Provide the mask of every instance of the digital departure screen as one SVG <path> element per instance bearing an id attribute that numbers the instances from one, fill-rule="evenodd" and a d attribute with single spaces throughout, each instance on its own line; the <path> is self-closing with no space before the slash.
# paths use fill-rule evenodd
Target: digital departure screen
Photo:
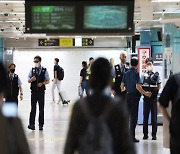
<path id="1" fill-rule="evenodd" d="M 112 6 L 106 5 L 108 6 L 85 6 L 84 9 L 84 29 L 126 29 L 127 27 L 127 6 Z"/>
<path id="2" fill-rule="evenodd" d="M 75 27 L 75 7 L 73 6 L 32 6 L 31 10 L 32 20 L 32 29 L 37 30 L 67 30 L 74 29 Z"/>

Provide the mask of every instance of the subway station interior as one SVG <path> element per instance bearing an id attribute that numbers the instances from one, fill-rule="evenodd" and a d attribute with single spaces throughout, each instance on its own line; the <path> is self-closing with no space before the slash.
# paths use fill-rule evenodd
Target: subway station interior
<path id="1" fill-rule="evenodd" d="M 120 63 L 120 53 L 125 52 L 127 56 L 127 64 L 129 64 L 132 57 L 137 57 L 139 61 L 138 69 L 140 76 L 146 69 L 144 59 L 152 57 L 154 64 L 153 71 L 158 72 L 161 80 L 161 88 L 157 97 L 159 97 L 167 81 L 172 74 L 179 73 L 180 59 L 180 0 L 104 0 L 79 1 L 61 0 L 43 0 L 39 1 L 21 0 L 0 0 L 0 60 L 8 71 L 8 65 L 12 63 L 16 64 L 15 71 L 22 83 L 23 95 L 23 100 L 19 99 L 18 108 L 18 116 L 21 120 L 27 141 L 32 154 L 63 154 L 72 108 L 74 104 L 79 98 L 78 89 L 80 77 L 80 71 L 82 68 L 82 61 L 89 62 L 89 57 L 96 59 L 102 57 L 109 59 L 113 58 L 116 65 Z M 27 128 L 29 123 L 29 116 L 31 109 L 31 96 L 30 83 L 28 83 L 28 76 L 34 65 L 34 57 L 38 55 L 42 58 L 41 65 L 47 69 L 50 79 L 50 83 L 46 85 L 44 115 L 44 124 L 43 131 L 38 130 L 38 119 L 39 109 L 37 105 L 35 124 L 35 130 L 31 130 Z M 152 140 L 150 136 L 152 130 L 151 123 L 151 117 L 149 117 L 149 138 L 143 141 L 143 97 L 140 98 L 139 105 L 138 118 L 136 130 L 136 138 L 140 141 L 137 143 L 133 143 L 136 149 L 136 154 L 170 154 L 170 148 L 165 146 L 166 134 L 163 126 L 164 122 L 163 116 L 159 109 L 157 113 L 157 140 Z M 52 87 L 54 76 L 53 68 L 54 68 L 54 58 L 59 58 L 59 64 L 64 70 L 64 78 L 61 82 L 60 87 L 61 95 L 67 100 L 71 102 L 65 105 L 58 101 L 59 97 L 57 87 L 55 90 L 55 101 L 52 100 Z"/>

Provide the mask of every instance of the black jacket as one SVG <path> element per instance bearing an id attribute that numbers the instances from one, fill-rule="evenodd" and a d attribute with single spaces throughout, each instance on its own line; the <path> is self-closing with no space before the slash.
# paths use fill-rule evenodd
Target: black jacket
<path id="1" fill-rule="evenodd" d="M 36 80 L 31 83 L 31 88 L 30 89 L 34 92 L 38 91 L 39 92 L 44 92 L 45 88 L 46 90 L 45 86 L 46 85 L 44 85 L 40 87 L 37 86 L 38 83 L 41 83 L 45 81 L 45 76 L 46 68 L 43 68 L 43 66 L 39 75 L 36 68 L 32 68 L 32 76 L 35 76 L 36 78 Z"/>
<path id="2" fill-rule="evenodd" d="M 19 93 L 18 77 L 18 75 L 17 74 L 14 74 L 13 81 L 9 76 L 8 74 L 8 84 L 7 88 L 6 97 L 10 98 L 15 97 L 17 97 Z"/>
<path id="3" fill-rule="evenodd" d="M 114 102 L 112 110 L 107 119 L 107 124 L 109 127 L 110 131 L 112 135 L 114 147 L 114 154 L 136 154 L 133 144 L 130 140 L 129 134 L 128 123 L 128 119 L 126 111 L 126 109 L 123 104 L 125 103 L 119 101 L 116 105 Z M 74 154 L 78 149 L 79 145 L 78 140 L 80 136 L 83 136 L 87 127 L 88 122 L 87 121 L 84 116 L 84 114 L 80 106 L 80 102 L 78 101 L 77 101 L 74 106 L 72 112 L 70 124 L 65 147 L 64 152 L 64 154 Z M 110 97 L 99 94 L 90 96 L 87 97 L 87 101 L 89 108 L 89 109 L 93 114 L 94 116 L 98 116 L 102 113 L 104 108 L 107 103 L 112 103 L 112 102 Z"/>

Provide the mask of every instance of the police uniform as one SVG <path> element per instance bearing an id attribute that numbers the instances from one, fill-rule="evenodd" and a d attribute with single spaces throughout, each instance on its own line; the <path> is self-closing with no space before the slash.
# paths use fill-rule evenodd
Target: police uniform
<path id="1" fill-rule="evenodd" d="M 23 85 L 22 84 L 17 74 L 12 74 L 12 77 L 9 73 L 8 75 L 8 82 L 7 91 L 5 96 L 6 102 L 16 102 L 18 105 L 19 86 Z"/>
<path id="2" fill-rule="evenodd" d="M 42 83 L 43 82 L 48 81 L 50 80 L 49 75 L 46 69 L 47 68 L 41 67 L 39 68 L 32 68 L 32 70 L 30 72 L 28 77 L 29 79 L 33 77 L 34 75 L 36 78 L 36 80 L 32 82 L 31 83 L 31 88 L 30 86 L 31 92 L 31 109 L 29 121 L 29 125 L 34 126 L 35 124 L 36 108 L 36 104 L 38 101 L 39 109 L 39 126 L 42 126 L 43 128 L 44 122 L 44 99 L 45 89 L 46 91 L 45 85 L 43 85 L 40 87 L 37 86 L 38 83 Z"/>
<path id="3" fill-rule="evenodd" d="M 158 85 L 161 84 L 160 77 L 159 79 L 159 74 L 158 72 L 154 73 L 153 71 L 151 75 L 149 72 L 145 72 L 142 76 L 141 78 L 141 82 L 143 90 L 148 91 L 152 93 L 152 96 L 150 97 L 144 96 L 144 112 L 143 129 L 144 137 L 147 137 L 148 139 L 148 120 L 150 111 L 151 111 L 151 115 L 152 133 L 152 137 L 156 138 L 157 128 L 157 97 L 159 89 L 158 90 Z"/>
<path id="4" fill-rule="evenodd" d="M 118 65 L 115 65 L 113 69 L 112 68 L 111 73 L 114 78 L 113 80 L 114 86 L 113 90 L 115 90 L 116 94 L 116 96 L 119 96 L 123 98 L 124 99 L 125 99 L 126 93 L 126 91 L 121 92 L 121 90 L 120 86 L 123 78 L 123 74 L 129 70 L 128 66 L 124 65 L 124 67 L 121 66 L 121 64 L 116 64 Z"/>
<path id="5" fill-rule="evenodd" d="M 123 76 L 122 83 L 124 83 L 125 86 L 127 91 L 126 100 L 127 106 L 128 106 L 130 122 L 130 130 L 132 137 L 133 141 L 139 141 L 135 139 L 135 129 L 137 124 L 138 114 L 138 109 L 140 97 L 141 95 L 136 88 L 136 83 L 137 85 L 140 81 L 140 77 L 138 72 L 137 69 L 133 68 L 131 68 L 126 72 L 125 72 Z"/>

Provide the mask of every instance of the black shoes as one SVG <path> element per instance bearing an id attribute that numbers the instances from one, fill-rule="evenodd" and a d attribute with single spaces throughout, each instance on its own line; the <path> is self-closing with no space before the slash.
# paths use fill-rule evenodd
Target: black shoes
<path id="1" fill-rule="evenodd" d="M 148 139 L 148 135 L 144 135 L 143 140 L 147 140 Z"/>
<path id="2" fill-rule="evenodd" d="M 35 126 L 33 125 L 28 125 L 28 129 L 35 130 Z M 39 126 L 39 130 L 43 130 L 43 126 Z"/>
<path id="3" fill-rule="evenodd" d="M 139 142 L 139 140 L 135 138 L 134 137 L 133 142 L 135 142 L 135 143 Z"/>
<path id="4" fill-rule="evenodd" d="M 67 104 L 71 101 L 69 100 L 65 100 L 61 103 L 64 105 L 65 104 Z"/>
<path id="5" fill-rule="evenodd" d="M 35 126 L 33 125 L 28 125 L 28 129 L 35 130 Z"/>
<path id="6" fill-rule="evenodd" d="M 156 136 L 152 136 L 152 140 L 157 140 Z"/>
<path id="7" fill-rule="evenodd" d="M 43 126 L 39 126 L 39 130 L 43 131 L 41 130 L 43 130 Z"/>

